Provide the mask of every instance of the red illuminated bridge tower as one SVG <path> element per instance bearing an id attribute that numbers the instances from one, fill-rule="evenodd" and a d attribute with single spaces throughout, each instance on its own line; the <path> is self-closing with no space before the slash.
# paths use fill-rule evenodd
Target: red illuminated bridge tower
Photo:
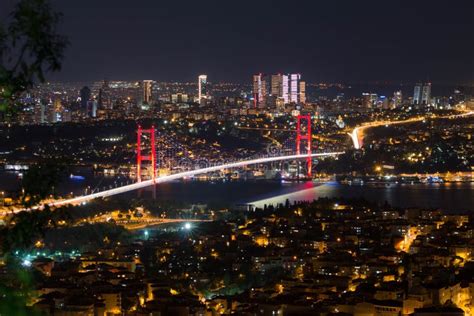
<path id="1" fill-rule="evenodd" d="M 307 176 L 312 178 L 312 160 L 311 153 L 312 155 L 311 142 L 311 136 L 312 138 L 311 129 L 311 115 L 307 114 L 308 115 L 297 115 L 297 125 L 296 146 L 296 150 L 298 155 L 302 154 L 301 153 L 301 141 L 306 141 L 306 151 L 308 155 L 306 159 L 307 163 Z M 301 128 L 305 126 L 307 128 Z"/>
<path id="2" fill-rule="evenodd" d="M 142 164 L 143 161 L 151 161 L 152 176 L 151 176 L 154 182 L 156 178 L 156 160 L 155 137 L 155 128 L 153 124 L 150 129 L 144 129 L 138 124 L 137 137 L 137 182 L 141 182 L 141 178 Z M 142 151 L 141 144 L 143 134 L 149 134 L 150 148 L 150 155 L 142 155 Z"/>

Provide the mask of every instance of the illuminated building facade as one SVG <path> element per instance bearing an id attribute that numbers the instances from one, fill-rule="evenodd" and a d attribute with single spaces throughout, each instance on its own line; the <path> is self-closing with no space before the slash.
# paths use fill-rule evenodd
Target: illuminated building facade
<path id="1" fill-rule="evenodd" d="M 298 90 L 299 80 L 301 79 L 301 75 L 299 74 L 291 74 L 289 75 L 290 79 L 290 84 L 289 99 L 290 103 L 298 103 Z"/>
<path id="2" fill-rule="evenodd" d="M 142 103 L 149 104 L 151 103 L 152 99 L 152 87 L 153 81 L 151 80 L 143 80 L 142 83 Z"/>
<path id="3" fill-rule="evenodd" d="M 85 86 L 80 90 L 81 105 L 81 109 L 85 111 L 86 111 L 87 107 L 87 103 L 88 103 L 91 97 L 91 91 L 89 87 Z"/>
<path id="4" fill-rule="evenodd" d="M 260 108 L 265 107 L 267 95 L 267 88 L 266 77 L 265 75 L 260 73 L 253 76 L 253 89 L 254 105 L 256 108 Z"/>
<path id="5" fill-rule="evenodd" d="M 425 83 L 422 89 L 421 98 L 421 103 L 425 105 L 431 104 L 431 83 Z"/>
<path id="6" fill-rule="evenodd" d="M 55 93 L 53 97 L 53 99 L 52 104 L 48 105 L 50 106 L 50 114 L 49 121 L 52 123 L 60 122 L 62 120 L 61 117 L 62 107 L 61 96 L 59 93 Z"/>
<path id="7" fill-rule="evenodd" d="M 402 104 L 402 99 L 403 101 L 402 95 L 402 91 L 400 90 L 396 91 L 395 90 L 393 97 L 393 107 L 396 108 L 400 107 Z"/>
<path id="8" fill-rule="evenodd" d="M 299 90 L 298 95 L 299 99 L 299 103 L 306 103 L 306 85 L 305 81 L 300 81 L 299 84 Z"/>
<path id="9" fill-rule="evenodd" d="M 375 107 L 376 104 L 378 99 L 378 95 L 373 93 L 363 93 L 362 96 L 362 107 L 365 108 L 369 109 Z"/>
<path id="10" fill-rule="evenodd" d="M 429 83 L 421 84 L 423 83 L 418 83 L 415 85 L 413 99 L 413 104 L 415 105 L 419 105 L 424 104 L 422 105 L 427 105 L 431 104 L 431 83 L 427 82 Z"/>
<path id="11" fill-rule="evenodd" d="M 34 123 L 37 124 L 42 124 L 46 123 L 46 106 L 43 101 L 38 101 L 34 108 Z"/>
<path id="12" fill-rule="evenodd" d="M 108 81 L 104 80 L 102 84 L 102 86 L 99 90 L 98 103 L 98 107 L 102 110 L 108 109 L 112 109 L 112 104 L 110 87 Z"/>
<path id="13" fill-rule="evenodd" d="M 271 76 L 271 94 L 274 96 L 280 97 L 282 95 L 283 87 L 283 75 L 279 74 L 277 74 Z"/>
<path id="14" fill-rule="evenodd" d="M 276 97 L 277 101 L 279 99 L 283 100 L 283 104 L 296 103 L 306 103 L 306 86 L 304 81 L 301 81 L 301 74 L 289 74 L 285 75 L 281 74 L 271 75 L 271 95 Z M 255 86 L 255 76 L 254 78 L 254 88 Z"/>
<path id="15" fill-rule="evenodd" d="M 204 104 L 208 96 L 207 85 L 207 75 L 203 74 L 198 76 L 198 101 L 201 105 Z"/>
<path id="16" fill-rule="evenodd" d="M 423 83 L 417 83 L 414 88 L 413 103 L 415 105 L 421 104 L 422 85 L 422 84 Z"/>

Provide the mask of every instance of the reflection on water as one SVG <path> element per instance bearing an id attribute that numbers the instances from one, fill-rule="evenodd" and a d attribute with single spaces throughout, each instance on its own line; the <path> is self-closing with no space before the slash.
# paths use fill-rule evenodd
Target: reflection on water
<path id="1" fill-rule="evenodd" d="M 311 201 L 323 197 L 331 197 L 358 198 L 362 197 L 370 201 L 381 203 L 387 202 L 393 206 L 400 207 L 413 207 L 440 208 L 453 211 L 460 210 L 474 211 L 474 183 L 456 183 L 434 184 L 417 184 L 413 185 L 403 184 L 388 187 L 384 186 L 373 186 L 369 185 L 357 186 L 344 185 L 336 183 L 329 183 L 320 185 L 309 183 L 307 188 L 303 188 L 294 192 L 283 192 L 270 197 L 263 198 L 249 202 L 258 207 L 265 205 L 283 203 L 288 199 L 292 202 L 295 201 Z"/>
<path id="2" fill-rule="evenodd" d="M 275 181 L 219 182 L 176 181 L 157 185 L 156 194 L 158 201 L 175 201 L 189 204 L 200 203 L 205 203 L 214 208 L 227 208 L 237 204 L 249 203 L 259 207 L 271 204 L 285 203 L 286 199 L 292 201 L 310 201 L 322 197 L 364 198 L 370 201 L 382 204 L 386 201 L 395 207 L 413 207 L 440 208 L 453 211 L 462 210 L 474 211 L 474 183 L 417 184 L 399 184 L 388 187 L 367 185 L 362 186 L 333 183 L 319 184 L 311 182 L 297 183 L 283 183 Z M 76 196 L 84 193 L 86 187 L 90 187 L 89 191 L 94 188 L 107 188 L 122 184 L 132 180 L 124 177 L 106 178 L 92 174 L 82 173 L 86 179 L 80 181 L 68 178 L 56 190 L 62 194 L 73 192 Z M 15 174 L 0 171 L 0 191 L 20 189 L 20 181 Z M 118 198 L 132 198 L 137 197 L 137 191 L 118 196 Z M 142 197 L 151 197 L 150 189 L 148 192 L 143 192 Z"/>

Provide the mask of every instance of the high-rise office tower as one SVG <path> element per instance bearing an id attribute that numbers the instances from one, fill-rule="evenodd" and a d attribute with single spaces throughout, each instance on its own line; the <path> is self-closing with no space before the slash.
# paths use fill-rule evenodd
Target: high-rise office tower
<path id="1" fill-rule="evenodd" d="M 362 107 L 365 108 L 373 108 L 377 105 L 378 95 L 373 93 L 362 93 Z"/>
<path id="2" fill-rule="evenodd" d="M 417 83 L 414 88 L 413 103 L 415 105 L 421 104 L 422 94 L 422 83 Z"/>
<path id="3" fill-rule="evenodd" d="M 253 88 L 254 106 L 260 108 L 265 107 L 266 103 L 267 91 L 266 76 L 260 73 L 253 76 Z"/>
<path id="4" fill-rule="evenodd" d="M 91 91 L 89 87 L 85 86 L 80 90 L 81 106 L 81 110 L 83 111 L 87 111 L 87 104 L 91 97 Z"/>
<path id="5" fill-rule="evenodd" d="M 282 97 L 285 104 L 286 104 L 290 103 L 289 94 L 289 76 L 287 75 L 283 75 L 282 78 L 282 92 L 281 97 Z"/>
<path id="6" fill-rule="evenodd" d="M 62 114 L 63 109 L 61 97 L 61 94 L 57 93 L 55 93 L 53 97 L 53 103 L 51 104 L 50 111 L 50 123 L 54 123 L 62 121 L 61 112 Z"/>
<path id="7" fill-rule="evenodd" d="M 45 100 L 40 100 L 35 104 L 34 111 L 34 123 L 37 124 L 42 124 L 46 123 L 46 105 L 44 101 Z"/>
<path id="8" fill-rule="evenodd" d="M 198 76 L 198 102 L 203 105 L 208 96 L 207 81 L 207 75 L 203 74 Z"/>
<path id="9" fill-rule="evenodd" d="M 103 102 L 104 96 L 103 89 L 101 88 L 99 88 L 98 97 L 98 108 L 99 106 L 102 110 L 103 108 Z"/>
<path id="10" fill-rule="evenodd" d="M 376 102 L 377 108 L 387 110 L 385 109 L 389 109 L 390 104 L 389 102 L 389 98 L 388 98 L 385 96 L 380 96 L 377 100 Z"/>
<path id="11" fill-rule="evenodd" d="M 394 109 L 395 108 L 397 108 L 401 106 L 402 104 L 402 91 L 400 90 L 394 92 L 392 101 Z"/>
<path id="12" fill-rule="evenodd" d="M 112 102 L 109 84 L 107 80 L 104 80 L 100 89 L 99 90 L 98 102 L 98 106 L 101 110 L 108 109 L 112 109 Z"/>
<path id="13" fill-rule="evenodd" d="M 271 98 L 269 95 L 269 105 L 276 108 L 281 109 L 284 104 L 283 95 L 283 75 L 281 74 L 276 74 L 271 76 L 270 90 Z"/>
<path id="14" fill-rule="evenodd" d="M 143 80 L 141 83 L 141 98 L 142 104 L 145 104 L 150 105 L 152 101 L 152 90 L 153 80 Z"/>
<path id="15" fill-rule="evenodd" d="M 306 103 L 306 93 L 305 95 L 306 90 L 306 86 L 305 81 L 300 81 L 299 84 L 299 103 Z"/>
<path id="16" fill-rule="evenodd" d="M 87 107 L 87 112 L 88 116 L 93 118 L 97 117 L 97 108 L 98 104 L 96 100 L 92 100 L 88 102 Z"/>
<path id="17" fill-rule="evenodd" d="M 421 96 L 421 104 L 427 105 L 431 104 L 431 83 L 425 83 L 423 86 Z"/>
<path id="18" fill-rule="evenodd" d="M 370 95 L 370 93 L 362 93 L 362 107 L 365 108 L 371 108 Z"/>
<path id="19" fill-rule="evenodd" d="M 453 94 L 450 99 L 450 103 L 453 105 L 455 105 L 461 102 L 466 100 L 466 97 L 464 92 L 464 88 L 460 87 L 456 87 L 453 92 Z"/>
<path id="20" fill-rule="evenodd" d="M 301 81 L 301 74 L 289 74 L 285 75 L 281 74 L 275 74 L 270 77 L 270 84 L 268 86 L 267 77 L 261 74 L 257 74 L 253 76 L 253 93 L 256 106 L 264 107 L 269 92 L 274 100 L 278 103 L 282 103 L 286 104 L 293 103 L 306 103 L 306 86 L 304 81 Z"/>
<path id="21" fill-rule="evenodd" d="M 279 74 L 277 74 L 271 76 L 271 93 L 273 96 L 280 97 L 282 96 L 283 86 L 283 75 Z"/>
<path id="22" fill-rule="evenodd" d="M 290 74 L 290 98 L 290 102 L 293 103 L 298 103 L 298 85 L 300 78 L 301 80 L 301 75 L 299 74 Z"/>

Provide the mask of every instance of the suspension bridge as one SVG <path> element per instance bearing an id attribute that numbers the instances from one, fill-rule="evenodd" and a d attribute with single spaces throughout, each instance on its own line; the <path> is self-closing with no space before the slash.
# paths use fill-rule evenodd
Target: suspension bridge
<path id="1" fill-rule="evenodd" d="M 245 167 L 249 165 L 255 165 L 282 161 L 287 160 L 306 160 L 307 177 L 312 177 L 312 163 L 313 159 L 322 157 L 335 156 L 342 154 L 344 152 L 325 152 L 314 153 L 312 146 L 311 115 L 300 115 L 297 117 L 296 132 L 296 142 L 293 140 L 296 149 L 293 153 L 283 152 L 269 152 L 265 155 L 259 155 L 255 157 L 235 161 L 225 162 L 220 162 L 202 167 L 203 166 L 197 165 L 191 170 L 180 170 L 175 173 L 158 176 L 157 171 L 156 134 L 154 126 L 148 129 L 144 129 L 138 125 L 137 138 L 137 149 L 136 182 L 118 187 L 106 189 L 99 192 L 94 192 L 66 199 L 50 201 L 49 206 L 56 207 L 83 204 L 95 199 L 108 197 L 148 187 L 167 182 L 185 178 L 190 178 L 199 175 L 216 172 L 229 169 Z M 143 136 L 146 135 L 149 142 L 147 148 L 151 152 L 145 155 L 142 152 Z M 150 167 L 149 178 L 142 179 L 144 169 L 142 166 L 143 162 L 149 163 Z"/>
<path id="2" fill-rule="evenodd" d="M 185 178 L 191 178 L 195 176 L 229 169 L 247 167 L 245 166 L 285 161 L 286 160 L 306 160 L 307 177 L 311 179 L 312 173 L 312 165 L 313 159 L 330 156 L 334 157 L 344 153 L 340 151 L 323 152 L 313 153 L 311 122 L 311 115 L 298 115 L 297 119 L 296 130 L 288 130 L 296 133 L 296 141 L 291 141 L 295 148 L 292 153 L 289 151 L 278 151 L 275 153 L 269 152 L 265 155 L 260 155 L 250 158 L 224 162 L 220 162 L 203 166 L 199 164 L 195 164 L 184 168 L 178 168 L 177 172 L 159 176 L 157 173 L 157 166 L 159 163 L 163 164 L 166 148 L 161 152 L 158 158 L 156 154 L 156 131 L 153 125 L 150 129 L 144 129 L 138 125 L 137 138 L 137 149 L 136 182 L 118 187 L 105 189 L 102 191 L 97 191 L 79 196 L 66 199 L 50 201 L 48 204 L 53 207 L 82 204 L 98 198 L 104 198 L 148 187 L 167 182 Z M 405 120 L 397 121 L 378 121 L 369 123 L 355 128 L 349 135 L 351 137 L 355 149 L 360 149 L 362 146 L 363 132 L 365 129 L 384 125 L 405 124 L 425 120 L 427 117 L 418 117 Z M 142 135 L 148 135 L 150 155 L 142 155 Z M 456 115 L 444 116 L 432 116 L 429 118 L 456 118 L 474 115 L 474 111 L 465 111 L 464 113 Z M 143 161 L 149 163 L 151 168 L 150 177 L 144 180 L 142 176 L 143 171 L 142 166 Z M 187 151 L 182 144 L 176 144 L 173 139 L 165 138 L 161 143 L 172 143 L 182 151 Z M 32 208 L 38 208 L 38 206 Z"/>
<path id="3" fill-rule="evenodd" d="M 273 157 L 268 157 L 241 161 L 232 163 L 217 165 L 209 167 L 162 176 L 157 177 L 153 179 L 144 180 L 127 185 L 98 192 L 69 199 L 55 201 L 48 205 L 57 207 L 72 204 L 81 204 L 97 198 L 103 198 L 136 190 L 145 188 L 154 185 L 180 179 L 193 177 L 197 175 L 219 171 L 225 169 L 244 167 L 250 165 L 289 160 L 304 159 L 320 157 L 335 156 L 342 154 L 344 152 L 331 152 L 327 153 L 313 153 L 308 156 L 307 154 L 286 155 Z"/>

